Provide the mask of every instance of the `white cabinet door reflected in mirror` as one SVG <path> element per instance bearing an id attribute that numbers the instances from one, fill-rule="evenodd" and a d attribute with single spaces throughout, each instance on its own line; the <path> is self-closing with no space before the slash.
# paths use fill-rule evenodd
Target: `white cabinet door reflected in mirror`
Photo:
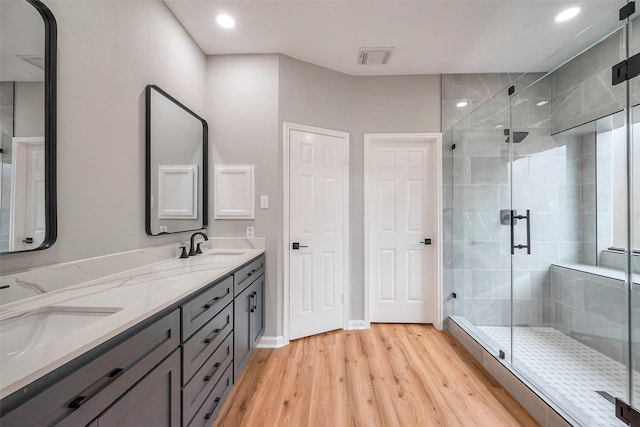
<path id="1" fill-rule="evenodd" d="M 214 219 L 255 219 L 255 202 L 254 165 L 215 165 L 214 174 Z"/>
<path id="2" fill-rule="evenodd" d="M 159 165 L 158 190 L 158 219 L 198 219 L 198 164 L 190 165 Z"/>
<path id="3" fill-rule="evenodd" d="M 208 126 L 206 121 L 170 95 L 155 85 L 147 85 L 146 90 L 146 199 L 146 233 L 151 235 L 207 229 Z"/>

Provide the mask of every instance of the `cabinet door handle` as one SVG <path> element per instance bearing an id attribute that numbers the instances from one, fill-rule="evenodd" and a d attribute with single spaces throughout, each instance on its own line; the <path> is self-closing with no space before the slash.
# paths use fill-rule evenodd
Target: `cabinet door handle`
<path id="1" fill-rule="evenodd" d="M 204 419 L 206 420 L 210 419 L 213 414 L 215 411 L 221 399 L 219 398 L 221 397 L 216 397 L 216 399 L 214 401 L 214 406 L 211 408 L 209 412 L 204 415 Z"/>
<path id="2" fill-rule="evenodd" d="M 227 288 L 227 290 L 225 294 L 221 296 L 218 296 L 214 298 L 210 301 L 204 305 L 204 307 L 205 309 L 209 309 L 217 302 L 221 299 L 226 296 L 230 293 L 230 288 Z"/>
<path id="3" fill-rule="evenodd" d="M 252 314 L 255 310 L 254 302 L 255 292 L 254 292 L 249 295 L 249 305 L 250 311 Z"/>
<path id="4" fill-rule="evenodd" d="M 93 385 L 92 387 L 97 385 L 97 387 L 92 391 L 85 395 L 80 395 L 75 398 L 68 404 L 68 408 L 73 409 L 77 409 L 81 407 L 111 384 L 125 372 L 123 368 L 117 368 L 112 371 L 107 375 Z M 101 381 L 103 384 L 98 385 Z"/>

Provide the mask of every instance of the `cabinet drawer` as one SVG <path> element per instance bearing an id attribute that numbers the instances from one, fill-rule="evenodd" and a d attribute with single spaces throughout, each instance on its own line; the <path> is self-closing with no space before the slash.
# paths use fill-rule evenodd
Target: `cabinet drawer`
<path id="1" fill-rule="evenodd" d="M 216 349 L 214 353 L 196 373 L 188 384 L 183 388 L 183 425 L 187 425 L 213 388 L 221 378 L 226 368 L 231 365 L 233 354 L 233 334 L 229 334 L 220 346 Z"/>
<path id="2" fill-rule="evenodd" d="M 157 365 L 179 345 L 179 310 L 175 311 L 129 337 L 123 336 L 121 340 L 117 337 L 111 346 L 94 359 L 79 367 L 63 367 L 53 373 L 60 378 L 55 384 L 7 414 L 3 414 L 2 427 L 18 426 L 23 427 L 38 425 L 78 426 L 87 424 Z"/>
<path id="3" fill-rule="evenodd" d="M 239 294 L 241 292 L 255 280 L 259 276 L 264 273 L 264 256 L 260 256 L 259 258 L 253 261 L 240 269 L 233 274 L 234 278 L 234 296 Z"/>
<path id="4" fill-rule="evenodd" d="M 208 323 L 191 337 L 183 346 L 183 385 L 187 383 L 195 373 L 203 364 L 233 329 L 233 304 L 229 304 L 224 310 L 217 315 Z"/>
<path id="5" fill-rule="evenodd" d="M 173 353 L 119 399 L 96 420 L 95 427 L 121 426 L 150 427 L 175 427 L 180 426 L 180 354 L 177 348 Z"/>
<path id="6" fill-rule="evenodd" d="M 216 315 L 224 307 L 233 299 L 233 294 L 232 290 L 233 284 L 233 278 L 230 276 L 217 283 L 190 301 L 182 307 L 182 340 L 184 341 Z"/>
<path id="7" fill-rule="evenodd" d="M 221 378 L 198 411 L 192 420 L 188 425 L 188 427 L 206 427 L 210 426 L 217 416 L 223 406 L 224 400 L 227 396 L 233 384 L 232 377 L 232 368 L 230 365 L 225 371 Z"/>

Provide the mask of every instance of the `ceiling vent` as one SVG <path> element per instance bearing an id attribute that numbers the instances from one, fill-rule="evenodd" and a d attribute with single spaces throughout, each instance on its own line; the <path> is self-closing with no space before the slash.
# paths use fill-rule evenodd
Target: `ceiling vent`
<path id="1" fill-rule="evenodd" d="M 34 66 L 43 70 L 45 65 L 44 62 L 44 56 L 42 55 L 16 55 L 24 61 Z"/>
<path id="2" fill-rule="evenodd" d="M 358 64 L 363 65 L 383 65 L 387 64 L 391 55 L 393 51 L 394 47 L 364 47 L 359 49 L 358 60 Z"/>

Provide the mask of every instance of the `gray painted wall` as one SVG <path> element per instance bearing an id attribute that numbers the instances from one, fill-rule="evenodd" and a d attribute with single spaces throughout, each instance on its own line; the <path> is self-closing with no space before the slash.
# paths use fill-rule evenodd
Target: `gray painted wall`
<path id="1" fill-rule="evenodd" d="M 15 123 L 14 136 L 19 137 L 33 137 L 44 136 L 44 82 L 15 82 Z"/>
<path id="2" fill-rule="evenodd" d="M 58 24 L 58 240 L 52 248 L 34 253 L 0 255 L 2 273 L 78 259 L 185 240 L 187 233 L 153 238 L 144 232 L 144 122 L 145 118 L 144 89 L 148 83 L 156 83 L 200 115 L 205 116 L 205 56 L 162 2 L 116 2 L 110 1 L 74 2 L 47 1 Z"/>
<path id="3" fill-rule="evenodd" d="M 207 85 L 205 93 L 207 100 L 207 117 L 210 117 L 209 126 L 211 149 L 210 172 L 215 164 L 255 164 L 255 184 L 256 198 L 262 195 L 269 195 L 269 209 L 260 209 L 256 203 L 255 220 L 213 220 L 213 213 L 210 218 L 209 234 L 222 237 L 246 237 L 246 226 L 255 225 L 255 236 L 266 238 L 265 336 L 273 336 L 280 332 L 281 293 L 276 275 L 279 261 L 277 244 L 281 228 L 281 214 L 282 194 L 280 172 L 281 159 L 278 132 L 279 56 L 275 55 L 239 55 L 211 56 L 207 58 Z M 212 192 L 210 192 L 209 212 L 214 213 Z M 210 174 L 210 188 L 213 188 L 213 174 Z"/>
<path id="4" fill-rule="evenodd" d="M 351 254 L 350 252 L 351 319 L 363 319 L 364 307 L 364 217 L 366 213 L 364 209 L 364 134 L 367 133 L 440 132 L 441 111 L 440 106 L 440 75 L 425 75 L 422 76 L 353 77 L 353 89 L 350 166 L 350 208 Z"/>
<path id="5" fill-rule="evenodd" d="M 281 55 L 230 55 L 210 57 L 207 62 L 209 111 L 213 147 L 213 163 L 243 163 L 256 164 L 256 196 L 267 194 L 270 198 L 270 208 L 266 210 L 256 209 L 256 220 L 216 220 L 210 229 L 214 235 L 244 237 L 246 225 L 255 225 L 256 236 L 267 238 L 266 336 L 283 335 L 283 293 L 281 249 L 282 219 L 282 171 L 283 167 L 282 122 L 286 122 L 350 132 L 350 236 L 351 242 L 350 319 L 363 319 L 364 306 L 363 295 L 364 256 L 363 239 L 364 206 L 362 198 L 364 165 L 363 136 L 364 132 L 440 132 L 440 76 L 353 77 Z"/>

